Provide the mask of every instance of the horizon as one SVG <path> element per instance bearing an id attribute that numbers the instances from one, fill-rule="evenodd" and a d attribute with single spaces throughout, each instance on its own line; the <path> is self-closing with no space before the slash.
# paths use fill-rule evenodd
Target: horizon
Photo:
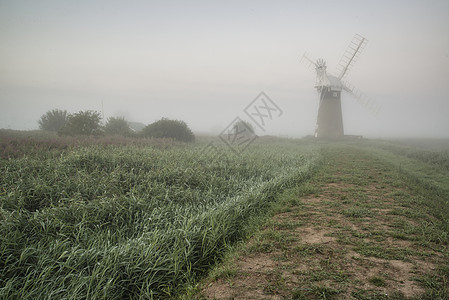
<path id="1" fill-rule="evenodd" d="M 361 3 L 354 1 L 335 2 L 252 1 L 219 3 L 203 1 L 181 2 L 136 1 L 128 4 L 105 1 L 66 3 L 51 1 L 42 3 L 22 1 L 1 1 L 0 9 L 0 38 L 4 41 L 0 51 L 0 128 L 22 130 L 37 130 L 39 118 L 50 109 L 62 109 L 72 113 L 83 110 L 94 110 L 102 113 L 105 119 L 120 116 L 129 121 L 149 124 L 164 117 L 185 121 L 193 131 L 214 134 L 221 132 L 237 117 L 254 123 L 245 110 L 263 91 L 283 113 L 256 130 L 256 134 L 295 137 L 313 136 L 318 109 L 318 95 L 314 89 L 316 73 L 299 62 L 304 53 L 326 60 L 329 73 L 334 73 L 342 55 L 356 33 L 368 39 L 368 44 L 346 78 L 353 85 L 381 107 L 377 116 L 345 92 L 342 97 L 343 123 L 346 135 L 361 135 L 368 138 L 449 138 L 449 103 L 446 90 L 449 77 L 449 3 L 438 1 L 423 3 L 419 1 Z"/>

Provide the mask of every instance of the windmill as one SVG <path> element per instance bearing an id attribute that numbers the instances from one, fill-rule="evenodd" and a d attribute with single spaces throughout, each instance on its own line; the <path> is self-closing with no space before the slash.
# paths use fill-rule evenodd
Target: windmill
<path id="1" fill-rule="evenodd" d="M 360 35 L 356 34 L 343 55 L 337 68 L 338 75 L 336 76 L 327 73 L 327 69 L 326 62 L 322 59 L 314 60 L 310 58 L 304 53 L 302 60 L 310 66 L 314 66 L 317 75 L 315 87 L 320 95 L 317 122 L 315 130 L 315 137 L 322 138 L 331 138 L 335 139 L 342 138 L 344 134 L 342 113 L 341 104 L 341 92 L 344 90 L 356 98 L 360 102 L 373 111 L 379 108 L 374 108 L 371 102 L 365 96 L 343 80 L 358 58 L 361 52 L 367 44 L 367 40 Z"/>

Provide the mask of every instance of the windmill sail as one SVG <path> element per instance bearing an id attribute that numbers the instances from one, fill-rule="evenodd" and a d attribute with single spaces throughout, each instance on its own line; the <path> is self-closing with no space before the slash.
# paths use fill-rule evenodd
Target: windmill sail
<path id="1" fill-rule="evenodd" d="M 348 47 L 344 53 L 337 68 L 338 74 L 338 79 L 342 79 L 352 67 L 354 65 L 367 43 L 367 39 L 357 34 L 356 34 L 352 40 Z"/>
<path id="2" fill-rule="evenodd" d="M 312 58 L 306 53 L 304 53 L 300 61 L 300 63 L 301 63 L 307 67 L 307 68 L 311 68 L 312 66 L 316 67 L 316 60 Z"/>
<path id="3" fill-rule="evenodd" d="M 342 82 L 343 91 L 344 90 L 355 98 L 357 102 L 367 109 L 372 113 L 376 115 L 378 115 L 381 109 L 380 105 L 375 102 L 364 94 L 359 90 L 347 82 Z"/>

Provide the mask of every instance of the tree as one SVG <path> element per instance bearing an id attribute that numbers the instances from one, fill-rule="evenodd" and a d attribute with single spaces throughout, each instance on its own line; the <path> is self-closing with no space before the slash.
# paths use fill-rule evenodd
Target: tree
<path id="1" fill-rule="evenodd" d="M 64 126 L 60 129 L 59 133 L 63 135 L 86 135 L 99 134 L 101 133 L 100 124 L 101 118 L 99 113 L 95 111 L 80 111 L 77 113 L 75 113 L 68 116 L 67 121 Z"/>
<path id="2" fill-rule="evenodd" d="M 145 137 L 162 138 L 169 138 L 185 142 L 190 142 L 194 141 L 195 137 L 191 130 L 184 121 L 177 120 L 173 120 L 162 118 L 162 119 L 146 126 L 142 131 L 142 135 Z"/>
<path id="3" fill-rule="evenodd" d="M 233 128 L 234 134 L 239 135 L 255 135 L 255 131 L 254 128 L 251 123 L 248 122 L 243 120 L 239 120 L 233 124 Z"/>
<path id="4" fill-rule="evenodd" d="M 122 117 L 110 117 L 107 122 L 104 128 L 106 134 L 115 135 L 130 136 L 132 132 L 132 131 L 127 121 Z"/>
<path id="5" fill-rule="evenodd" d="M 48 111 L 43 115 L 41 117 L 38 121 L 39 127 L 41 130 L 57 132 L 58 131 L 64 126 L 67 120 L 68 116 L 67 111 L 65 110 L 54 109 L 50 111 Z"/>

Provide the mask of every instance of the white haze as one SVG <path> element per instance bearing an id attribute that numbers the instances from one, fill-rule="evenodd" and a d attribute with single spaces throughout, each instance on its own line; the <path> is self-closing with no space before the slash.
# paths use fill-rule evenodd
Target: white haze
<path id="1" fill-rule="evenodd" d="M 299 63 L 303 52 L 326 59 L 329 72 L 334 72 L 342 54 L 356 32 L 370 41 L 346 79 L 375 101 L 382 108 L 376 116 L 348 95 L 343 93 L 343 112 L 345 133 L 375 137 L 449 137 L 449 1 L 105 1 L 0 1 L 0 128 L 37 129 L 37 121 L 46 111 L 56 108 L 75 112 L 81 110 L 101 110 L 106 119 L 111 116 L 123 116 L 130 121 L 150 123 L 163 117 L 185 120 L 195 132 L 219 133 L 236 117 L 246 119 L 243 109 L 263 90 L 283 111 L 282 116 L 267 123 L 265 134 L 298 137 L 314 133 L 319 96 L 314 89 L 315 72 Z"/>

